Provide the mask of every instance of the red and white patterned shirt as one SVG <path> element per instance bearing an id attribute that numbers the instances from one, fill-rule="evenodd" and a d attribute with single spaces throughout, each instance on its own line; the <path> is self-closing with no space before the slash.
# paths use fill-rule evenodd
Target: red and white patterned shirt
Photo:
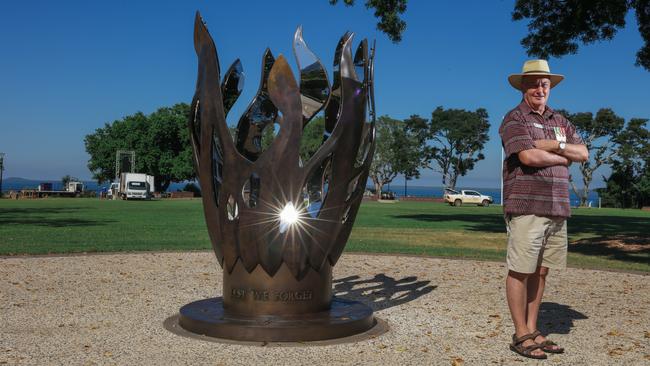
<path id="1" fill-rule="evenodd" d="M 575 127 L 563 116 L 547 106 L 542 116 L 534 111 L 523 101 L 505 116 L 499 130 L 505 152 L 505 158 L 503 167 L 504 195 L 504 213 L 509 214 L 533 214 L 541 216 L 570 217 L 569 184 L 569 176 L 568 167 L 560 165 L 541 168 L 526 166 L 518 159 L 518 153 L 523 150 L 535 148 L 535 140 L 550 139 L 566 142 L 572 144 L 584 144 L 581 138 L 577 133 Z"/>

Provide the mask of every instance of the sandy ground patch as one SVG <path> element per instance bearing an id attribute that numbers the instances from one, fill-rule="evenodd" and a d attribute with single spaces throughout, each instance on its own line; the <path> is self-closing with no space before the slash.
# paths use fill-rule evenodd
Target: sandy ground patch
<path id="1" fill-rule="evenodd" d="M 375 308 L 376 315 L 388 323 L 391 329 L 381 336 L 351 344 L 299 347 L 260 347 L 206 342 L 178 336 L 163 328 L 163 322 L 187 302 L 221 295 L 221 270 L 211 252 L 156 253 L 45 257 L 0 258 L 0 311 L 3 325 L 0 334 L 0 364 L 139 365 L 235 365 L 268 364 L 276 365 L 399 364 L 438 365 L 463 364 L 537 364 L 513 354 L 507 347 L 512 331 L 504 293 L 505 266 L 499 263 L 394 256 L 344 255 L 335 268 L 335 292 L 340 296 L 363 301 Z M 551 274 L 541 314 L 541 329 L 568 351 L 563 355 L 550 355 L 545 364 L 598 365 L 625 364 L 650 364 L 650 276 L 568 268 Z"/>

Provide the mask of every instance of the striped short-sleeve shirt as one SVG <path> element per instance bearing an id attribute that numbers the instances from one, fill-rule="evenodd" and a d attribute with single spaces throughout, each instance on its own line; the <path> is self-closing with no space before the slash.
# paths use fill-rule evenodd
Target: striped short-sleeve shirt
<path id="1" fill-rule="evenodd" d="M 503 177 L 504 213 L 509 214 L 533 214 L 541 216 L 570 217 L 569 186 L 569 176 L 568 167 L 559 165 L 541 168 L 532 167 L 522 164 L 518 157 L 518 153 L 523 150 L 535 148 L 535 140 L 548 139 L 563 141 L 572 144 L 579 144 L 583 143 L 574 126 L 562 115 L 547 107 L 542 116 L 534 111 L 523 101 L 505 116 L 499 130 L 505 152 L 505 158 L 503 166 Z"/>

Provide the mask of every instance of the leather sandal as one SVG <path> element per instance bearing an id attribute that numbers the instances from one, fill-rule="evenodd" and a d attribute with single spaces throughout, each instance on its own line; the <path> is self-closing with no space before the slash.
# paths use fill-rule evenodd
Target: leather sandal
<path id="1" fill-rule="evenodd" d="M 547 356 L 545 354 L 539 355 L 531 354 L 536 349 L 543 349 L 542 345 L 536 343 L 532 345 L 528 346 L 523 346 L 523 342 L 527 340 L 533 340 L 533 343 L 535 337 L 533 333 L 530 334 L 526 334 L 518 338 L 517 339 L 516 334 L 513 334 L 513 342 L 509 346 L 512 351 L 520 355 L 528 358 L 537 359 L 547 359 Z"/>
<path id="2" fill-rule="evenodd" d="M 542 351 L 546 352 L 547 353 L 559 354 L 564 353 L 564 348 L 560 347 L 554 342 L 548 339 L 546 339 L 546 340 L 542 342 L 537 344 L 541 346 Z M 542 334 L 539 330 L 534 331 L 531 335 L 533 335 L 533 340 Z"/>

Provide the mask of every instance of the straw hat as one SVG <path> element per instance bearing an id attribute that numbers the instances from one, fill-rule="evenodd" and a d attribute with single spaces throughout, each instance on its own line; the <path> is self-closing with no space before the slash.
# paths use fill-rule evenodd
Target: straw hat
<path id="1" fill-rule="evenodd" d="M 516 89 L 521 91 L 522 80 L 523 76 L 528 75 L 537 75 L 544 76 L 548 77 L 551 81 L 551 89 L 558 84 L 564 79 L 564 75 L 554 74 L 550 73 L 550 69 L 546 60 L 529 60 L 524 63 L 521 74 L 513 74 L 508 77 L 509 83 Z"/>

